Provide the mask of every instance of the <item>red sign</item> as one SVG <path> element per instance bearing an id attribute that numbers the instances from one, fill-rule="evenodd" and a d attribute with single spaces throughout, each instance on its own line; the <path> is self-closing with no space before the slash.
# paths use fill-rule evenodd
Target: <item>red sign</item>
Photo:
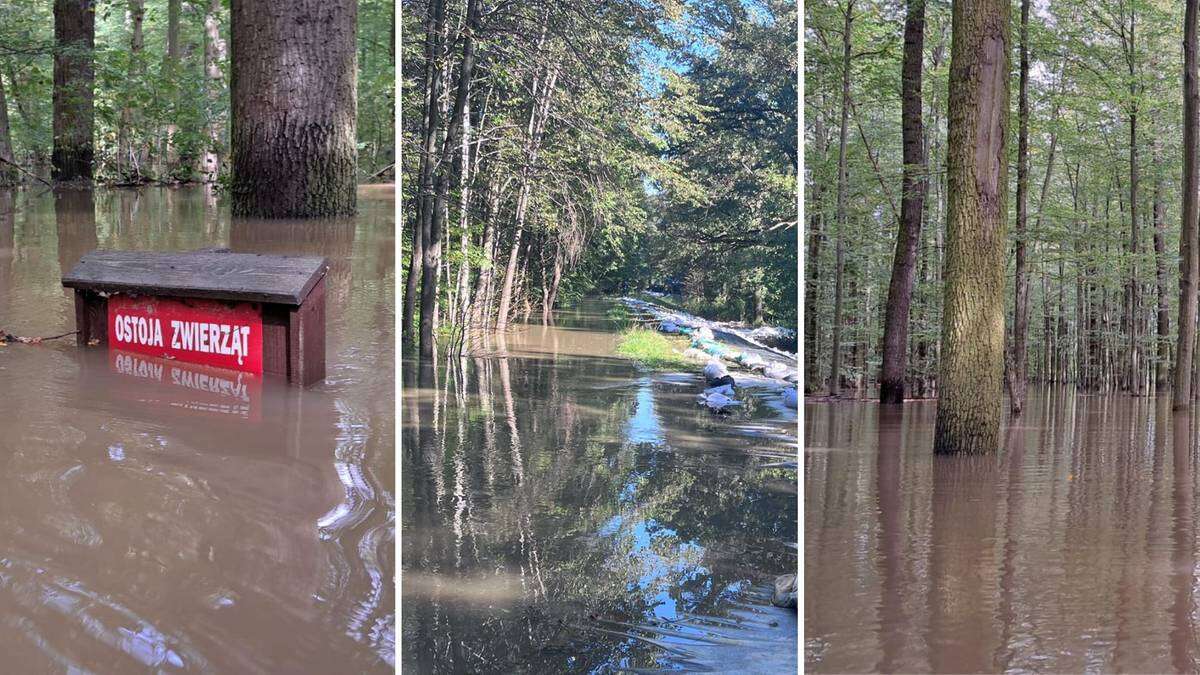
<path id="1" fill-rule="evenodd" d="M 211 300 L 146 297 L 133 298 L 115 294 L 108 299 L 108 341 L 110 348 L 157 357 L 258 374 L 262 374 L 262 320 L 259 305 L 251 303 L 229 303 Z"/>
<path id="2" fill-rule="evenodd" d="M 123 393 L 145 403 L 159 403 L 183 412 L 215 415 L 257 421 L 261 419 L 262 379 L 251 374 L 198 366 L 144 356 L 124 351 L 109 350 L 110 366 L 113 372 L 159 386 L 141 386 Z"/>

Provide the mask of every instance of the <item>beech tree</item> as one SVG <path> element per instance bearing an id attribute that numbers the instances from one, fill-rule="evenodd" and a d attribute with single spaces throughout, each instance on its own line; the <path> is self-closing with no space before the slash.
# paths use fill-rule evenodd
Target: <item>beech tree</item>
<path id="1" fill-rule="evenodd" d="M 1004 359 L 1004 271 L 1008 166 L 1006 150 L 1009 96 L 1009 0 L 956 0 L 953 5 L 947 157 L 948 214 L 944 282 L 944 316 L 934 450 L 938 453 L 988 453 L 999 447 Z"/>
<path id="2" fill-rule="evenodd" d="M 57 181 L 90 181 L 93 177 L 94 141 L 94 57 L 95 17 L 93 0 L 54 0 L 54 27 L 55 47 L 54 66 L 52 175 Z"/>

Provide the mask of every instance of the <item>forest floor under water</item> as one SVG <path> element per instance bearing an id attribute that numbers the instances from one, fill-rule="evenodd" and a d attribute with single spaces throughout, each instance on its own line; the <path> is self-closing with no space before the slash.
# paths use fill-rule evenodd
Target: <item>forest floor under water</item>
<path id="1" fill-rule="evenodd" d="M 1171 413 L 1169 397 L 1081 394 L 1068 387 L 1032 389 L 1022 418 L 1005 422 L 1000 451 L 988 456 L 934 456 L 932 450 L 937 401 L 912 401 L 900 406 L 881 406 L 874 402 L 805 403 L 804 422 L 805 667 L 807 672 L 1195 672 L 1200 661 L 1197 580 L 1198 473 L 1196 420 Z"/>
<path id="2" fill-rule="evenodd" d="M 797 518 L 796 411 L 752 399 L 730 415 L 716 415 L 695 402 L 704 380 L 698 371 L 655 372 L 613 355 L 622 323 L 611 318 L 612 300 L 587 300 L 556 313 L 554 324 L 520 324 L 498 338 L 487 356 L 448 359 L 429 369 L 406 361 L 402 417 L 402 534 L 403 666 L 422 672 L 568 672 L 689 670 L 702 671 L 788 672 L 797 669 L 797 612 L 770 604 L 775 576 L 797 570 Z"/>

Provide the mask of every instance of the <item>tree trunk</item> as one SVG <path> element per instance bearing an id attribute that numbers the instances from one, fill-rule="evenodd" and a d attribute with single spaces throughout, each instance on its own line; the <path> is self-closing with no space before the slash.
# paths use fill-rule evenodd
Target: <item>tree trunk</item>
<path id="1" fill-rule="evenodd" d="M 944 282 L 944 309 L 938 403 L 934 444 L 935 453 L 988 453 L 997 450 L 1003 406 L 1002 395 L 1004 362 L 1005 286 L 1004 279 L 1006 236 L 1007 168 L 1006 142 L 1009 102 L 1009 0 L 957 0 L 953 3 L 947 171 L 949 201 Z"/>
<path id="2" fill-rule="evenodd" d="M 135 145 L 130 132 L 137 127 L 135 108 L 128 101 L 122 108 L 118 132 L 118 151 L 117 166 L 119 177 L 124 180 L 135 180 L 141 171 L 142 164 L 140 151 L 135 149 Z M 144 44 L 143 34 L 144 8 L 144 0 L 128 0 L 127 18 L 130 35 L 130 63 L 128 74 L 131 83 L 141 78 L 140 57 Z"/>
<path id="3" fill-rule="evenodd" d="M 54 0 L 55 39 L 56 47 L 54 59 L 52 177 L 57 181 L 93 180 L 94 138 L 94 43 L 95 21 L 93 0 Z"/>
<path id="4" fill-rule="evenodd" d="M 1008 380 L 1012 415 L 1016 417 L 1021 415 L 1025 397 L 1027 374 L 1027 344 L 1029 304 L 1029 282 L 1026 262 L 1028 203 L 1028 120 L 1029 116 L 1028 91 L 1029 64 L 1028 43 L 1028 23 L 1030 0 L 1021 0 L 1020 46 L 1020 57 L 1016 202 L 1015 289 L 1012 348 L 1012 362 Z"/>
<path id="5" fill-rule="evenodd" d="M 167 9 L 166 46 L 163 65 L 163 77 L 174 87 L 178 79 L 181 56 L 179 37 L 179 30 L 181 7 L 181 0 L 168 0 Z M 166 126 L 165 133 L 166 154 L 160 157 L 159 177 L 171 175 L 174 171 L 178 160 L 174 142 L 174 137 L 179 127 L 171 120 Z M 178 89 L 171 89 L 172 105 L 172 114 L 178 101 Z M 236 3 L 231 0 L 231 5 Z"/>
<path id="6" fill-rule="evenodd" d="M 880 400 L 884 404 L 901 404 L 904 400 L 909 318 L 923 215 L 923 205 L 927 183 L 923 141 L 921 94 L 925 0 L 908 0 L 905 30 L 902 72 L 902 139 L 903 167 L 901 213 L 887 302 L 884 328 Z"/>
<path id="7" fill-rule="evenodd" d="M 503 332 L 507 327 L 514 289 L 514 282 L 517 272 L 518 252 L 521 244 L 532 186 L 532 180 L 529 174 L 538 157 L 542 132 L 549 110 L 558 74 L 558 64 L 554 63 L 549 67 L 549 72 L 541 86 L 535 81 L 533 88 L 535 95 L 531 105 L 530 119 L 527 127 L 525 156 L 525 165 L 521 170 L 521 183 L 519 189 L 515 215 L 515 227 L 499 301 L 496 326 L 497 332 Z"/>
<path id="8" fill-rule="evenodd" d="M 1165 204 L 1163 200 L 1161 178 L 1156 175 L 1154 186 L 1153 219 L 1154 230 L 1153 243 L 1155 255 L 1157 306 L 1157 351 L 1155 367 L 1155 391 L 1162 394 L 1169 389 L 1169 367 L 1170 352 L 1169 337 L 1170 331 L 1168 290 L 1167 281 L 1167 264 L 1165 250 L 1166 222 Z M 1157 139 L 1153 148 L 1153 162 L 1156 167 L 1161 165 Z"/>
<path id="9" fill-rule="evenodd" d="M 453 163 L 453 153 L 458 149 L 460 133 L 463 127 L 475 60 L 475 37 L 478 19 L 478 0 L 468 0 L 466 26 L 463 36 L 463 54 L 458 85 L 438 163 L 440 167 L 435 188 L 436 199 L 431 228 L 427 232 L 421 290 L 421 310 L 419 340 L 419 353 L 422 358 L 432 358 L 434 351 L 438 292 L 443 232 L 447 221 L 449 188 Z"/>
<path id="10" fill-rule="evenodd" d="M 205 75 L 207 84 L 206 95 L 209 119 L 207 126 L 207 147 L 202 155 L 200 168 L 203 183 L 216 183 L 220 174 L 222 149 L 222 112 L 219 108 L 220 94 L 224 86 L 220 64 L 226 59 L 226 45 L 221 36 L 220 25 L 221 0 L 210 0 L 204 21 L 206 39 L 205 44 Z"/>
<path id="11" fill-rule="evenodd" d="M 15 165 L 16 161 L 13 150 L 8 112 L 8 106 L 2 77 L 0 77 L 0 186 L 12 186 L 20 184 L 20 177 Z"/>
<path id="12" fill-rule="evenodd" d="M 1184 27 L 1184 62 L 1183 85 L 1184 110 L 1183 131 L 1183 165 L 1180 252 L 1181 262 L 1178 343 L 1176 353 L 1173 408 L 1177 410 L 1190 408 L 1191 398 L 1193 351 L 1195 346 L 1198 284 L 1200 280 L 1200 225 L 1197 221 L 1198 212 L 1197 191 L 1200 187 L 1200 176 L 1197 172 L 1197 135 L 1200 130 L 1200 91 L 1197 80 L 1197 11 L 1200 0 L 1186 0 Z"/>
<path id="13" fill-rule="evenodd" d="M 1135 40 L 1136 16 L 1133 9 L 1136 5 L 1131 5 L 1131 11 L 1128 37 L 1127 62 L 1130 79 L 1130 87 L 1131 105 L 1129 117 L 1130 146 L 1129 151 L 1130 186 L 1130 262 L 1128 286 L 1127 321 L 1129 328 L 1128 342 L 1127 383 L 1133 395 L 1141 395 L 1141 387 L 1139 326 L 1138 322 L 1140 298 L 1137 270 L 1137 257 L 1139 252 L 1138 191 L 1139 179 L 1137 150 L 1138 96 Z"/>
<path id="14" fill-rule="evenodd" d="M 829 390 L 830 396 L 837 397 L 841 392 L 841 355 L 843 288 L 845 272 L 844 245 L 847 223 L 846 205 L 848 184 L 847 148 L 850 98 L 850 78 L 853 10 L 854 0 L 847 0 L 845 11 L 843 31 L 843 45 L 841 113 L 839 136 L 837 199 L 835 216 L 837 229 L 835 248 L 835 284 L 832 351 Z"/>
<path id="15" fill-rule="evenodd" d="M 232 210 L 234 215 L 273 218 L 346 216 L 356 212 L 356 0 L 299 0 L 279 4 L 233 0 L 231 8 L 232 96 Z"/>

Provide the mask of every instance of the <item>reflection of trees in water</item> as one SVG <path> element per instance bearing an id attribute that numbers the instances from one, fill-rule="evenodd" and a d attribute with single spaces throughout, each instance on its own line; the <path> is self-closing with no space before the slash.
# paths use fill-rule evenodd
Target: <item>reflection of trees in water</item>
<path id="1" fill-rule="evenodd" d="M 629 365 L 600 359 L 555 362 L 509 357 L 489 359 L 451 359 L 445 367 L 406 374 L 409 389 L 404 398 L 404 629 L 405 665 L 421 672 L 461 670 L 562 669 L 573 656 L 572 667 L 587 669 L 622 663 L 653 665 L 655 653 L 626 633 L 623 637 L 572 627 L 597 625 L 587 615 L 637 624 L 653 617 L 656 604 L 709 614 L 749 573 L 745 553 L 772 555 L 764 540 L 796 541 L 795 497 L 768 488 L 778 469 L 745 470 L 761 460 L 743 457 L 739 466 L 727 457 L 710 463 L 704 455 L 629 443 L 624 437 L 637 400 Z M 668 422 L 684 423 L 689 412 L 667 410 Z"/>
<path id="2" fill-rule="evenodd" d="M 64 274 L 72 268 L 84 254 L 97 248 L 96 222 L 94 192 L 89 189 L 74 189 L 60 188 L 53 191 L 56 226 L 58 241 L 58 259 L 60 268 Z"/>

